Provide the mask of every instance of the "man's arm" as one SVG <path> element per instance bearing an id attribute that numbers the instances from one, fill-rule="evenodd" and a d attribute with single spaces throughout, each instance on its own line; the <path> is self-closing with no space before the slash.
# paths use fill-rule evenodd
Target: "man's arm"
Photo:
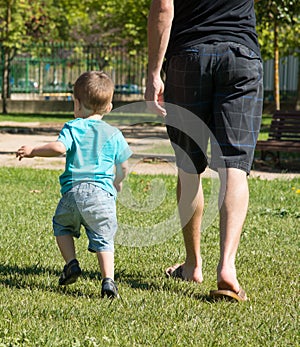
<path id="1" fill-rule="evenodd" d="M 66 152 L 66 149 L 64 144 L 63 143 L 59 141 L 54 141 L 56 142 L 51 142 L 44 145 L 34 147 L 23 145 L 25 146 L 20 147 L 16 153 L 16 157 L 18 157 L 20 161 L 23 158 L 32 158 L 36 156 L 41 157 L 54 157 L 59 156 Z"/>
<path id="2" fill-rule="evenodd" d="M 164 58 L 167 48 L 170 36 L 171 29 L 174 13 L 174 9 L 173 0 L 153 0 L 151 4 L 148 20 L 148 75 L 145 96 L 146 101 L 150 101 L 153 103 L 152 108 L 160 115 L 166 115 L 166 111 L 160 104 L 163 100 L 164 85 L 161 79 L 160 74 Z"/>

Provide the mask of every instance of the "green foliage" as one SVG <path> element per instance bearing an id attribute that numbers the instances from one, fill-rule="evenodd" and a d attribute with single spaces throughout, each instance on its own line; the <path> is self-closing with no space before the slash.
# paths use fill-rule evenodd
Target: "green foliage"
<path id="1" fill-rule="evenodd" d="M 217 287 L 215 271 L 218 259 L 218 221 L 214 221 L 202 234 L 202 254 L 204 261 L 204 281 L 201 285 L 164 278 L 164 270 L 167 266 L 184 260 L 184 249 L 180 232 L 169 238 L 163 243 L 147 247 L 128 247 L 116 245 L 116 273 L 121 299 L 112 301 L 100 298 L 100 282 L 97 259 L 86 250 L 87 244 L 85 234 L 76 242 L 77 252 L 84 275 L 74 284 L 65 288 L 58 287 L 57 283 L 63 263 L 52 234 L 51 219 L 59 197 L 58 172 L 47 170 L 0 168 L 1 207 L 0 218 L 0 346 L 30 347 L 41 346 L 45 347 L 146 346 L 164 347 L 169 346 L 221 347 L 296 346 L 299 335 L 298 317 L 299 289 L 298 273 L 299 235 L 299 214 L 300 182 L 296 179 L 290 181 L 250 179 L 250 207 L 246 223 L 244 227 L 237 262 L 239 279 L 251 300 L 240 305 L 225 302 L 213 303 L 208 300 L 208 291 Z M 165 181 L 168 188 L 175 195 L 176 176 L 154 176 Z M 151 180 L 150 176 L 135 176 L 129 178 L 137 187 Z M 128 209 L 119 212 L 122 219 L 134 220 L 135 212 Z M 174 203 L 174 198 L 165 200 L 161 207 L 167 211 Z M 152 221 L 143 220 L 144 224 L 151 226 Z M 206 188 L 209 180 L 204 180 L 203 184 Z M 146 194 L 141 188 L 141 197 Z"/>
<path id="2" fill-rule="evenodd" d="M 59 12 L 61 15 L 63 12 L 60 29 L 61 35 L 71 41 L 76 41 L 80 40 L 85 42 L 91 43 L 95 41 L 101 41 L 100 39 L 102 31 L 101 27 L 101 23 L 98 18 L 97 13 L 101 5 L 101 1 L 84 0 L 80 1 L 76 0 L 62 0 L 56 4 Z"/>
<path id="3" fill-rule="evenodd" d="M 103 1 L 102 4 L 101 9 L 98 13 L 100 19 L 104 24 L 104 29 L 109 32 L 108 37 L 112 43 L 119 44 L 124 44 L 131 47 L 133 55 L 137 53 L 137 49 L 146 47 L 147 43 L 146 34 L 148 12 L 150 5 L 150 0 L 142 0 L 138 2 L 131 0 L 111 0 L 107 1 Z"/>
<path id="4" fill-rule="evenodd" d="M 0 0 L 0 29 L 1 27 L 0 36 L 0 43 L 4 46 L 9 48 L 13 48 L 20 47 L 23 36 L 26 41 L 26 28 L 24 24 L 29 17 L 27 15 L 29 7 L 25 1 L 19 0 L 14 1 L 10 0 L 8 1 Z"/>
<path id="5" fill-rule="evenodd" d="M 41 42 L 58 38 L 58 29 L 56 23 L 56 18 L 60 18 L 57 8 L 53 1 L 53 0 L 44 1 L 44 0 L 31 1 L 17 0 L 10 0 L 8 1 L 0 0 L 0 7 L 1 29 L 0 40 L 3 46 L 13 49 L 17 49 L 31 42 Z"/>
<path id="6" fill-rule="evenodd" d="M 131 0 L 110 0 L 106 1 L 82 0 L 63 0 L 58 2 L 41 0 L 34 1 L 14 0 L 0 0 L 0 41 L 8 47 L 19 48 L 21 44 L 33 41 L 41 42 L 59 40 L 80 40 L 91 43 L 97 41 L 110 45 L 127 45 L 133 54 L 137 54 L 138 50 L 147 46 L 146 30 L 147 24 L 147 17 L 151 0 L 142 0 L 138 2 Z M 298 0 L 260 0 L 255 4 L 257 20 L 257 28 L 264 58 L 272 57 L 273 25 L 274 20 L 278 21 L 280 29 L 280 49 L 284 56 L 297 48 L 300 38 L 300 6 Z M 11 13 L 11 19 L 7 29 L 8 11 L 9 8 Z"/>
<path id="7" fill-rule="evenodd" d="M 146 48 L 146 36 L 147 16 L 150 5 L 150 0 L 143 0 L 138 2 L 131 0 L 119 0 L 99 1 L 85 0 L 81 1 L 75 0 L 70 1 L 64 0 L 56 4 L 60 9 L 60 13 L 64 13 L 64 17 L 69 29 L 69 38 L 72 40 L 80 40 L 91 43 L 98 41 L 106 45 L 112 46 L 117 45 L 122 45 L 129 48 L 132 52 L 132 54 L 136 54 L 138 49 Z"/>
<path id="8" fill-rule="evenodd" d="M 300 20 L 298 25 L 290 25 L 286 24 L 278 27 L 279 35 L 278 45 L 280 54 L 282 57 L 290 55 L 299 55 L 299 51 L 297 49 L 297 45 L 300 40 Z M 266 60 L 274 58 L 274 46 L 273 48 L 274 36 L 273 25 L 274 24 L 270 23 L 257 24 L 257 29 L 259 37 L 259 42 L 261 49 L 262 56 Z"/>
<path id="9" fill-rule="evenodd" d="M 256 11 L 257 11 L 256 15 L 257 19 L 260 23 L 264 23 L 273 22 L 274 20 L 278 21 L 282 24 L 288 24 L 292 25 L 297 23 L 299 20 L 300 10 L 300 6 L 299 1 L 295 0 L 259 0 L 256 5 Z"/>
<path id="10" fill-rule="evenodd" d="M 282 56 L 286 56 L 290 54 L 297 53 L 297 49 L 299 48 L 300 32 L 300 3 L 296 0 L 260 0 L 255 4 L 257 23 L 257 28 L 262 54 L 265 59 L 273 58 L 274 52 L 273 44 L 274 40 L 274 23 L 277 22 L 278 26 L 278 44 L 281 57 Z"/>

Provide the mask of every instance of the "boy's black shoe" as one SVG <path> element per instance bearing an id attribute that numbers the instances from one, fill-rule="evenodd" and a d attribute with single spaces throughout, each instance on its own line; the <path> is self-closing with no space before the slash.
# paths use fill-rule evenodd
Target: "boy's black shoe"
<path id="1" fill-rule="evenodd" d="M 62 273 L 59 279 L 59 285 L 68 285 L 74 283 L 81 274 L 82 272 L 78 262 L 77 259 L 74 259 L 65 265 Z"/>
<path id="2" fill-rule="evenodd" d="M 118 289 L 114 281 L 110 278 L 104 278 L 102 281 L 102 285 L 101 296 L 103 299 L 106 295 L 109 298 L 113 299 L 114 298 L 119 298 Z"/>

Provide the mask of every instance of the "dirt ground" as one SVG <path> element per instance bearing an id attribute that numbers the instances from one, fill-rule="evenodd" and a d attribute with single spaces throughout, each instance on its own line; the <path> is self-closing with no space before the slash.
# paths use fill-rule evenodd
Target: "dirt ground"
<path id="1" fill-rule="evenodd" d="M 0 166 L 13 167 L 26 167 L 63 170 L 65 161 L 64 157 L 54 158 L 40 158 L 24 159 L 20 161 L 16 159 L 15 153 L 20 146 L 25 144 L 35 146 L 33 145 L 41 144 L 56 140 L 59 129 L 49 128 L 49 132 L 45 128 L 41 129 L 38 123 L 27 123 L 25 128 L 29 130 L 24 132 L 24 123 L 20 129 L 19 124 L 12 122 L 0 123 Z M 170 155 L 159 155 L 147 152 L 147 148 L 151 148 L 153 144 L 153 138 L 149 137 L 152 131 L 161 143 L 168 140 L 164 129 L 155 127 L 150 129 L 140 128 L 134 131 L 126 129 L 122 130 L 134 153 L 132 157 L 129 161 L 130 167 L 130 172 L 138 174 L 177 174 L 174 156 Z M 252 170 L 250 176 L 268 180 L 277 178 L 282 179 L 300 178 L 300 170 L 295 172 L 281 172 L 267 167 L 263 167 L 258 170 Z M 207 177 L 212 177 L 216 176 L 215 172 L 207 168 L 205 175 Z"/>

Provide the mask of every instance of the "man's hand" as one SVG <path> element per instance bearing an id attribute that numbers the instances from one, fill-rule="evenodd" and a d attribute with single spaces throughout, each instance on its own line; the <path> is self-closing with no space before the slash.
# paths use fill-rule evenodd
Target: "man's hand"
<path id="1" fill-rule="evenodd" d="M 163 96 L 164 88 L 164 84 L 161 78 L 159 77 L 155 79 L 152 79 L 149 78 L 146 85 L 145 98 L 147 105 L 148 109 L 154 113 L 162 116 L 165 117 L 167 113 L 165 108 L 164 107 L 164 101 Z"/>

